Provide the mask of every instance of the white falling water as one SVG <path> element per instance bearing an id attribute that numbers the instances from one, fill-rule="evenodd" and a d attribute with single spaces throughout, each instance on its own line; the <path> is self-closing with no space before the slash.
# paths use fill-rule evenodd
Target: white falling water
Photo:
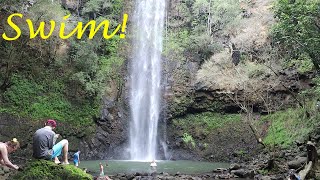
<path id="1" fill-rule="evenodd" d="M 131 88 L 130 101 L 131 111 L 130 138 L 130 150 L 131 160 L 151 161 L 151 160 L 156 159 L 157 143 L 157 131 L 159 116 L 160 99 L 161 89 L 160 85 L 161 79 L 161 63 L 162 41 L 162 35 L 164 26 L 165 6 L 165 0 L 136 0 L 136 4 L 133 21 L 135 33 L 133 34 L 135 39 L 133 43 L 134 49 L 134 54 L 131 66 Z"/>

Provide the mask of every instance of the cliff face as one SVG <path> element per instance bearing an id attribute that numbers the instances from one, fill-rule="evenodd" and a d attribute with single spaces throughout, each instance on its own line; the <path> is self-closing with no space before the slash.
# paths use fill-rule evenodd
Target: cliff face
<path id="1" fill-rule="evenodd" d="M 239 154 L 243 151 L 248 154 L 257 152 L 258 145 L 254 135 L 246 122 L 231 122 L 220 128 L 208 132 L 194 131 L 189 134 L 196 140 L 196 147 L 192 148 L 183 142 L 183 134 L 189 131 L 173 121 L 178 118 L 184 118 L 191 114 L 201 114 L 205 112 L 212 112 L 224 114 L 231 114 L 243 111 L 243 107 L 250 107 L 251 111 L 262 114 L 279 110 L 297 103 L 295 94 L 305 89 L 310 88 L 313 84 L 310 79 L 314 76 L 313 72 L 302 74 L 292 69 L 285 69 L 280 65 L 280 61 L 274 58 L 268 37 L 268 32 L 273 22 L 271 10 L 271 1 L 252 1 L 246 4 L 238 4 L 239 12 L 237 26 L 223 31 L 219 30 L 206 37 L 210 41 L 203 40 L 191 30 L 202 25 L 192 25 L 191 21 L 197 21 L 196 2 L 173 0 L 168 2 L 167 34 L 164 42 L 163 67 L 163 102 L 159 137 L 163 137 L 163 133 L 167 133 L 168 138 L 160 138 L 168 144 L 169 149 L 172 153 L 172 158 L 179 159 L 204 159 L 212 161 L 229 161 L 244 156 Z M 129 154 L 126 150 L 128 143 L 129 135 L 130 110 L 128 106 L 128 96 L 130 87 L 127 81 L 128 67 L 125 65 L 123 75 L 125 82 L 121 90 L 114 89 L 113 95 L 105 98 L 101 117 L 96 119 L 96 129 L 95 134 L 81 141 L 81 145 L 85 150 L 86 158 L 104 158 L 127 159 Z M 191 43 L 202 41 L 208 47 L 217 46 L 221 47 L 206 50 L 196 47 L 189 46 L 187 40 L 175 41 L 180 38 L 194 39 Z M 164 147 L 159 147 L 160 155 L 164 156 Z M 190 128 L 197 128 L 195 124 L 190 124 Z M 186 36 L 181 36 L 181 32 L 186 32 Z"/>
<path id="2" fill-rule="evenodd" d="M 213 45 L 220 46 L 220 50 L 214 50 L 210 52 L 208 58 L 204 60 L 201 55 L 199 49 L 189 49 L 185 46 L 185 50 L 181 53 L 184 60 L 180 61 L 175 60 L 173 55 L 168 55 L 167 80 L 168 84 L 165 95 L 168 105 L 169 117 L 173 117 L 185 114 L 189 112 L 220 111 L 232 113 L 237 113 L 240 109 L 241 104 L 245 103 L 249 106 L 253 106 L 255 112 L 265 112 L 267 108 L 263 101 L 269 98 L 276 106 L 285 105 L 289 105 L 295 101 L 293 95 L 301 90 L 309 88 L 313 85 L 309 79 L 314 75 L 310 74 L 301 74 L 295 70 L 285 69 L 281 68 L 281 63 L 274 54 L 268 34 L 271 27 L 274 21 L 272 15 L 271 8 L 272 1 L 251 1 L 247 3 L 242 2 L 235 6 L 240 12 L 233 17 L 237 20 L 228 23 L 232 24 L 211 34 L 208 38 L 210 42 L 207 46 Z M 196 10 L 201 11 L 206 11 L 202 9 L 198 10 L 195 2 L 189 4 L 185 2 L 176 0 L 177 1 L 170 1 L 169 10 L 168 31 L 176 32 L 182 29 L 191 32 L 189 37 L 192 38 L 192 29 L 197 28 L 202 25 L 193 25 L 189 23 L 196 20 Z M 233 23 L 238 24 L 232 29 L 228 29 Z M 232 6 L 229 1 L 224 6 Z M 180 13 L 183 6 L 185 13 Z M 221 19 L 225 18 L 222 14 Z"/>
<path id="3" fill-rule="evenodd" d="M 126 150 L 128 142 L 129 123 L 128 114 L 129 110 L 127 109 L 125 104 L 119 104 L 119 102 L 109 101 L 105 99 L 103 108 L 101 114 L 100 118 L 95 119 L 96 127 L 95 132 L 88 137 L 82 140 L 79 146 L 84 150 L 84 154 L 87 159 L 128 159 L 129 154 Z"/>

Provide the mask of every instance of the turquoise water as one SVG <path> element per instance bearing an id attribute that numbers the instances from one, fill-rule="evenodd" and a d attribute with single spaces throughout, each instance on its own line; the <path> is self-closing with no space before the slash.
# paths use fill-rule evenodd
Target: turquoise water
<path id="1" fill-rule="evenodd" d="M 80 168 L 87 168 L 90 172 L 88 173 L 95 174 L 99 174 L 99 163 L 101 162 L 104 166 L 104 173 L 107 175 L 114 175 L 118 173 L 133 173 L 137 172 L 142 173 L 149 173 L 152 171 L 150 167 L 150 162 L 124 161 L 126 160 L 107 160 L 109 166 L 105 167 L 106 161 L 104 160 L 100 160 L 96 161 L 81 161 Z M 156 161 L 157 165 L 157 171 L 158 173 L 162 172 L 166 172 L 170 174 L 175 174 L 173 173 L 179 172 L 182 174 L 198 174 L 212 172 L 212 170 L 219 168 L 226 168 L 230 167 L 228 163 L 216 163 L 206 162 L 194 161 L 181 160 L 177 161 Z"/>

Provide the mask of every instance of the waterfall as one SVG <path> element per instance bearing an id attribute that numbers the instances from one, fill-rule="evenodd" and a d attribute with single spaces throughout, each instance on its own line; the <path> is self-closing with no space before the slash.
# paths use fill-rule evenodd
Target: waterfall
<path id="1" fill-rule="evenodd" d="M 134 29 L 133 33 L 134 37 L 133 48 L 134 48 L 133 57 L 131 64 L 130 85 L 131 89 L 130 96 L 131 120 L 130 127 L 130 146 L 129 148 L 131 160 L 145 160 L 149 161 L 156 159 L 157 143 L 157 132 L 160 109 L 161 81 L 161 63 L 162 41 L 162 35 L 164 26 L 165 6 L 165 0 L 136 0 L 136 5 L 133 19 Z"/>

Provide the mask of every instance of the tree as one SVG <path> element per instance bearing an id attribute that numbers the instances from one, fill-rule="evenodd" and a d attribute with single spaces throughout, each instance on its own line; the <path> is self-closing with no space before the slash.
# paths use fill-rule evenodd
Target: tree
<path id="1" fill-rule="evenodd" d="M 301 55 L 306 54 L 310 57 L 316 69 L 319 70 L 320 68 L 320 56 L 319 58 L 320 50 L 320 0 L 279 0 L 276 6 L 275 12 L 275 16 L 278 20 L 278 22 L 275 26 L 273 30 L 273 35 L 275 40 L 281 47 L 284 53 L 290 58 L 298 59 Z"/>
<path id="2" fill-rule="evenodd" d="M 15 21 L 23 32 L 20 38 L 14 41 L 10 41 L 0 40 L 0 91 L 5 92 L 12 84 L 12 78 L 15 74 L 19 73 L 29 77 L 32 76 L 39 76 L 39 72 L 44 71 L 40 69 L 43 67 L 47 68 L 55 63 L 56 52 L 61 41 L 57 37 L 58 33 L 54 32 L 52 38 L 45 40 L 39 38 L 31 39 L 29 37 L 29 32 L 26 23 L 22 20 L 16 19 Z M 47 3 L 47 1 L 38 1 L 32 6 L 28 6 L 28 9 L 25 3 L 21 1 L 6 0 L 0 3 L 0 15 L 1 19 L 0 24 L 0 32 L 5 32 L 9 34 L 15 34 L 14 30 L 8 25 L 6 21 L 9 15 L 10 15 L 16 11 L 20 12 L 23 8 L 25 9 L 24 18 L 30 18 L 36 20 L 35 24 L 37 24 L 41 21 L 47 21 L 51 19 L 59 24 L 65 12 L 59 5 L 58 3 Z"/>

